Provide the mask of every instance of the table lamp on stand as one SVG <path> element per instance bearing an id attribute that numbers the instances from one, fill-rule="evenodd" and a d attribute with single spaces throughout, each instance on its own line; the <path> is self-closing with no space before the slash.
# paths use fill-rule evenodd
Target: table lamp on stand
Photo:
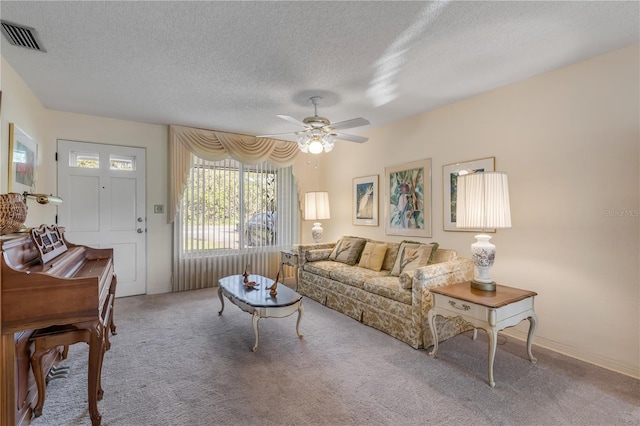
<path id="1" fill-rule="evenodd" d="M 458 176 L 457 181 L 456 224 L 457 228 L 480 229 L 481 233 L 475 236 L 476 242 L 471 245 L 471 254 L 475 269 L 474 278 L 471 283 L 471 287 L 479 290 L 490 291 L 495 291 L 497 285 L 489 276 L 489 271 L 495 260 L 495 245 L 490 242 L 491 236 L 484 234 L 488 229 L 511 228 L 511 222 L 508 183 L 506 173 L 500 172 L 477 172 Z"/>
<path id="2" fill-rule="evenodd" d="M 329 205 L 328 192 L 307 192 L 305 195 L 305 220 L 312 220 L 317 221 L 326 219 L 330 219 L 330 210 Z M 321 240 L 323 232 L 320 222 L 315 222 L 312 231 L 312 235 L 315 242 L 319 243 Z"/>

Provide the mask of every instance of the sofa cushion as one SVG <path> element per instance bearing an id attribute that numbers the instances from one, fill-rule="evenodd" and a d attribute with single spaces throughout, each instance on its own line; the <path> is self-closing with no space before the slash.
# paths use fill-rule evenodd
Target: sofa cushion
<path id="1" fill-rule="evenodd" d="M 330 260 L 343 263 L 349 265 L 355 265 L 358 261 L 366 242 L 365 238 L 349 237 L 342 237 L 337 243 L 329 257 Z"/>
<path id="2" fill-rule="evenodd" d="M 364 282 L 376 277 L 389 275 L 387 272 L 380 272 L 365 268 L 356 266 L 350 267 L 338 268 L 330 272 L 330 278 L 345 284 L 359 288 L 364 288 Z"/>
<path id="3" fill-rule="evenodd" d="M 395 276 L 399 276 L 404 271 L 414 270 L 422 266 L 426 266 L 432 263 L 438 246 L 438 243 L 422 244 L 417 242 L 403 241 L 400 245 L 397 257 L 390 275 Z"/>
<path id="4" fill-rule="evenodd" d="M 387 249 L 387 245 L 382 243 L 366 242 L 365 246 L 362 252 L 360 260 L 358 266 L 376 271 L 380 271 L 382 266 Z"/>
<path id="5" fill-rule="evenodd" d="M 344 269 L 348 270 L 352 268 L 342 263 L 327 260 L 325 261 L 308 262 L 303 265 L 303 269 L 308 272 L 328 278 L 330 278 L 332 272 L 337 270 Z"/>
<path id="6" fill-rule="evenodd" d="M 367 280 L 364 284 L 364 290 L 374 294 L 388 298 L 407 305 L 411 305 L 412 301 L 412 290 L 402 288 L 397 277 L 389 276 L 384 277 L 378 277 Z"/>

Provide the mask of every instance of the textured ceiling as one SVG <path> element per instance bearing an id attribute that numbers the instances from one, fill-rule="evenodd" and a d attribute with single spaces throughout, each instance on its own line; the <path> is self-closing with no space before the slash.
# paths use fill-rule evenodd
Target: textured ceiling
<path id="1" fill-rule="evenodd" d="M 283 113 L 301 119 L 314 113 L 308 97 L 319 94 L 323 97 L 318 113 L 334 122 L 360 117 L 368 118 L 372 125 L 348 131 L 355 134 L 410 116 L 613 50 L 639 42 L 640 2 L 535 2 L 521 1 L 499 2 L 176 2 L 54 1 L 34 2 L 0 1 L 1 19 L 35 28 L 47 53 L 14 47 L 2 36 L 1 53 L 47 108 L 150 123 L 185 125 L 255 135 L 299 130 L 296 126 L 274 116 Z"/>

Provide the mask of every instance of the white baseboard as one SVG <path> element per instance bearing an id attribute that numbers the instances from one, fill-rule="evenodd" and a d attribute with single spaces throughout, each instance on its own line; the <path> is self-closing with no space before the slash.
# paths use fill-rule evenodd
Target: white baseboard
<path id="1" fill-rule="evenodd" d="M 537 336 L 535 336 L 533 345 L 542 347 L 582 361 L 587 362 L 640 380 L 640 367 L 627 364 L 591 353 L 586 353 L 579 350 L 577 348 L 566 345 Z M 505 335 L 521 341 L 526 342 L 527 338 L 527 334 L 514 328 L 500 331 Z"/>

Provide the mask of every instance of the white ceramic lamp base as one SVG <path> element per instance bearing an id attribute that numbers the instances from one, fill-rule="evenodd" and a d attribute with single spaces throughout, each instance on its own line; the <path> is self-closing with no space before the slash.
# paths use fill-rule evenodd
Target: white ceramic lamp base
<path id="1" fill-rule="evenodd" d="M 321 241 L 323 232 L 323 228 L 322 228 L 320 223 L 319 222 L 315 222 L 312 228 L 312 236 L 314 240 L 314 242 L 318 243 Z"/>
<path id="2" fill-rule="evenodd" d="M 472 260 L 475 266 L 475 272 L 473 281 L 471 283 L 471 287 L 479 290 L 488 291 L 495 291 L 496 287 L 495 283 L 489 276 L 489 269 L 493 266 L 495 259 L 495 245 L 489 242 L 491 236 L 484 234 L 475 235 L 477 241 L 471 245 L 471 252 Z"/>

